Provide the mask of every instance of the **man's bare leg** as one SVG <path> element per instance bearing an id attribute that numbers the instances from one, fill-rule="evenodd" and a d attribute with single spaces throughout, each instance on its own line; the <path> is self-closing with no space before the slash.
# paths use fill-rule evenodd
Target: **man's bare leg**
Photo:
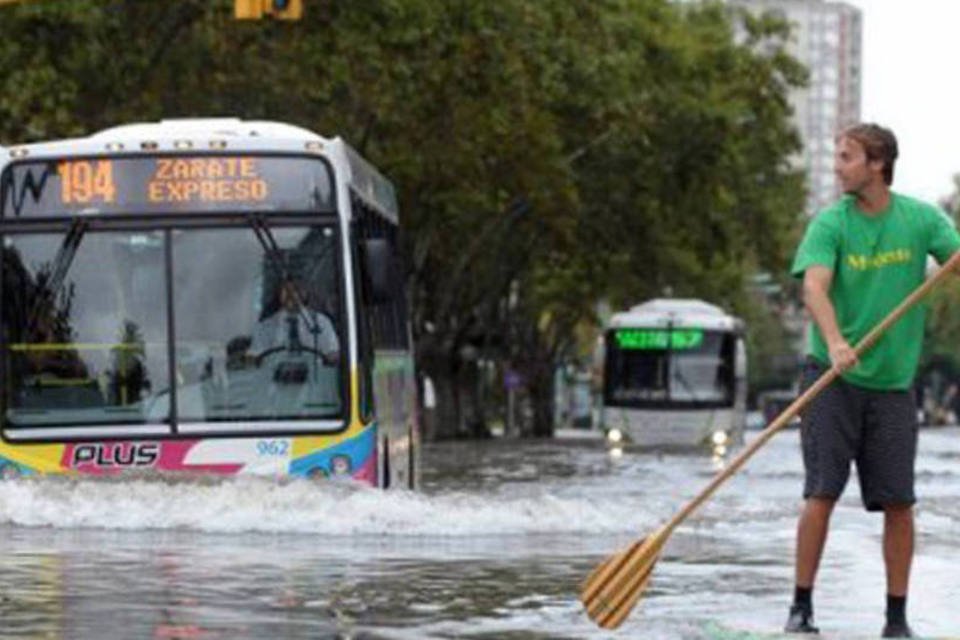
<path id="1" fill-rule="evenodd" d="M 884 637 L 910 637 L 909 627 L 906 620 L 906 597 L 908 592 L 910 572 L 914 548 L 914 517 L 912 507 L 908 505 L 884 507 L 884 518 L 883 554 L 886 568 L 887 586 L 887 596 L 886 625 L 883 631 Z"/>
<path id="2" fill-rule="evenodd" d="M 813 587 L 827 536 L 830 517 L 836 502 L 835 499 L 812 497 L 806 500 L 803 511 L 798 523 L 797 533 L 795 577 L 797 586 L 805 588 Z"/>
<path id="3" fill-rule="evenodd" d="M 908 589 L 910 572 L 914 548 L 914 518 L 912 506 L 893 506 L 885 508 L 883 548 L 887 579 L 887 590 L 890 595 L 897 596 L 906 596 Z"/>
<path id="4" fill-rule="evenodd" d="M 830 517 L 835 504 L 835 499 L 813 497 L 807 499 L 798 522 L 797 531 L 795 576 L 796 584 L 794 598 L 784 630 L 791 633 L 819 633 L 813 622 L 812 591 L 828 532 Z"/>

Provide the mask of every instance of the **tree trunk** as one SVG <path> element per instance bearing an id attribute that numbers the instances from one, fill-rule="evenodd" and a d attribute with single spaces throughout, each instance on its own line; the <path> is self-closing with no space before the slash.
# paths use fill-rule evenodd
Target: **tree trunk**
<path id="1" fill-rule="evenodd" d="M 462 363 L 460 371 L 458 390 L 460 395 L 460 405 L 462 409 L 462 421 L 466 436 L 474 438 L 487 438 L 491 437 L 486 418 L 483 400 L 481 373 L 477 359 Z"/>
<path id="2" fill-rule="evenodd" d="M 462 418 L 460 408 L 459 395 L 456 380 L 449 374 L 445 375 L 439 374 L 433 379 L 437 397 L 437 406 L 435 410 L 435 439 L 448 439 L 460 437 L 462 433 Z"/>
<path id="3" fill-rule="evenodd" d="M 531 382 L 529 391 L 532 408 L 532 419 L 531 432 L 534 437 L 552 437 L 554 432 L 554 390 L 553 386 L 554 382 L 552 373 L 546 368 L 542 368 Z"/>
<path id="4" fill-rule="evenodd" d="M 462 420 L 457 384 L 457 363 L 437 337 L 426 334 L 420 338 L 417 344 L 417 367 L 425 376 L 430 378 L 434 388 L 436 405 L 432 412 L 432 417 L 428 421 L 431 427 L 424 437 L 429 440 L 449 439 L 460 436 L 462 430 L 461 426 Z"/>

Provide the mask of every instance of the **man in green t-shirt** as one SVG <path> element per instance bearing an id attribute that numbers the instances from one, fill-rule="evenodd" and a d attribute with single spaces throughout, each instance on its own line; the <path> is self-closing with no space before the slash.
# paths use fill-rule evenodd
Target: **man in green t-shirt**
<path id="1" fill-rule="evenodd" d="M 842 375 L 809 403 L 802 416 L 801 437 L 805 471 L 804 507 L 798 523 L 796 557 L 796 587 L 785 631 L 815 633 L 811 593 L 827 535 L 830 515 L 848 480 L 852 460 L 856 462 L 864 507 L 885 513 L 883 545 L 887 582 L 887 609 L 883 637 L 912 637 L 905 613 L 913 546 L 914 469 L 918 426 L 912 387 L 923 341 L 924 309 L 918 305 L 907 313 L 859 360 L 852 347 L 924 281 L 928 254 L 943 264 L 960 246 L 960 236 L 951 220 L 936 207 L 890 190 L 898 146 L 892 131 L 872 124 L 859 124 L 846 129 L 836 139 L 835 174 L 846 196 L 811 220 L 796 255 L 791 274 L 802 279 L 805 304 L 813 318 L 802 384 L 809 387 L 828 367 L 836 367 Z"/>

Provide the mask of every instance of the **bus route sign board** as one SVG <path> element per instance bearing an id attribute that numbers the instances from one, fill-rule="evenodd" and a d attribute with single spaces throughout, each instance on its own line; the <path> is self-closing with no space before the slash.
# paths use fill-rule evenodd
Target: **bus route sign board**
<path id="1" fill-rule="evenodd" d="M 620 329 L 615 331 L 614 338 L 618 347 L 627 350 L 686 350 L 695 349 L 701 346 L 703 342 L 704 334 L 702 329 L 637 329 Z"/>
<path id="2" fill-rule="evenodd" d="M 333 209 L 333 193 L 331 176 L 326 164 L 318 158 L 291 156 L 222 155 L 195 155 L 191 156 L 142 156 L 26 161 L 11 164 L 0 179 L 0 215 L 5 218 L 48 217 L 81 214 L 120 214 L 254 210 L 312 211 Z"/>

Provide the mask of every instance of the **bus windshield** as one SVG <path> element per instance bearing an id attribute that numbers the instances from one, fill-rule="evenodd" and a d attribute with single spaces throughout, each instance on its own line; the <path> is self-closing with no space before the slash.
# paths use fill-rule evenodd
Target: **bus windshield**
<path id="1" fill-rule="evenodd" d="M 604 385 L 605 405 L 638 408 L 703 408 L 732 406 L 734 398 L 734 375 L 735 335 L 727 332 L 692 329 L 615 329 L 607 333 Z"/>
<path id="2" fill-rule="evenodd" d="M 230 421 L 229 430 L 260 429 L 271 421 L 342 418 L 345 406 L 342 355 L 345 334 L 341 288 L 339 233 L 335 224 L 315 224 L 315 218 L 308 223 L 267 227 L 272 246 L 264 242 L 250 225 L 134 230 L 111 228 L 86 230 L 77 222 L 64 232 L 24 232 L 3 236 L 3 320 L 5 429 L 56 429 L 61 437 L 73 427 L 130 427 L 135 433 L 166 434 L 175 427 L 216 430 L 214 423 Z"/>

